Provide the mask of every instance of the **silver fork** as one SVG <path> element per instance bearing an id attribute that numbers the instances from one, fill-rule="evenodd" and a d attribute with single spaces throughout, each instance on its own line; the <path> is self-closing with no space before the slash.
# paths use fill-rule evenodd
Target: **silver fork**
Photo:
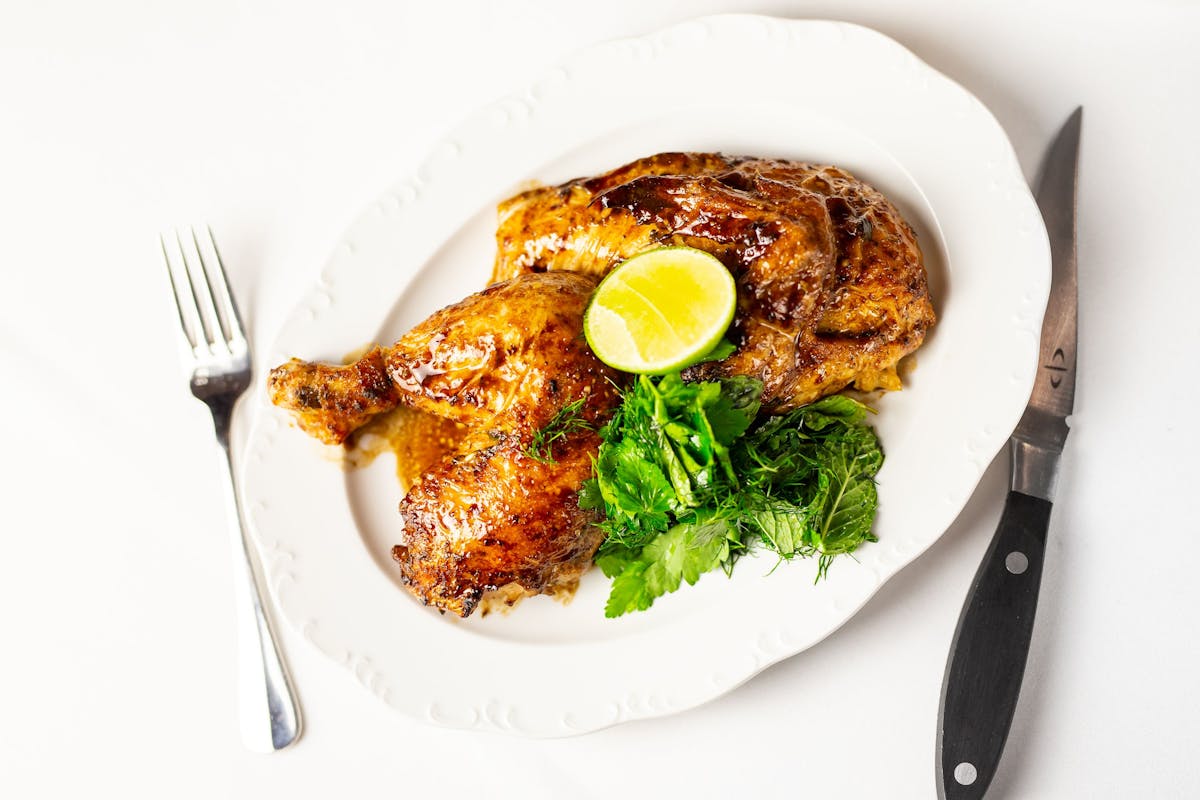
<path id="1" fill-rule="evenodd" d="M 267 751 L 284 749 L 299 737 L 301 724 L 298 706 L 267 617 L 247 546 L 230 448 L 230 425 L 234 405 L 250 384 L 252 372 L 249 348 L 243 327 L 211 229 L 206 229 L 207 248 L 193 228 L 187 238 L 175 232 L 170 247 L 166 236 L 159 238 L 192 367 L 191 392 L 211 410 L 217 439 L 225 456 L 220 460 L 227 490 L 225 494 L 235 562 L 235 597 L 239 621 L 240 684 L 243 738 L 251 749 Z M 261 717 L 255 720 L 251 704 L 266 713 L 270 726 L 270 747 L 267 743 Z M 262 706 L 264 688 L 266 705 Z"/>

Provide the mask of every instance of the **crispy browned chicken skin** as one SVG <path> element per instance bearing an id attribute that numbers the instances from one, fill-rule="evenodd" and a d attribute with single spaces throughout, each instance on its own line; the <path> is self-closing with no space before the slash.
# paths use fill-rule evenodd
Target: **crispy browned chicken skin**
<path id="1" fill-rule="evenodd" d="M 375 347 L 356 363 L 342 366 L 291 360 L 270 371 L 267 393 L 273 404 L 290 410 L 301 428 L 325 443 L 338 444 L 370 418 L 401 403 L 472 426 L 512 432 L 525 436 L 543 427 L 564 404 L 582 397 L 591 398 L 582 411 L 588 420 L 603 412 L 613 400 L 615 373 L 595 358 L 582 335 L 582 315 L 597 279 L 580 273 L 528 274 L 491 286 L 431 315 L 387 349 Z"/>
<path id="2" fill-rule="evenodd" d="M 591 476 L 593 458 L 601 441 L 594 431 L 578 431 L 554 447 L 555 464 L 535 460 L 526 451 L 527 441 L 518 435 L 486 433 L 425 474 L 400 503 L 404 523 L 403 542 L 392 549 L 408 587 L 426 603 L 464 617 L 470 614 L 487 591 L 516 585 L 522 594 L 545 593 L 570 584 L 589 566 L 602 538 L 594 513 L 580 510 L 577 497 L 583 481 Z"/>
<path id="3" fill-rule="evenodd" d="M 882 194 L 836 167 L 700 153 L 664 153 L 635 161 L 603 175 L 524 192 L 501 204 L 493 280 L 548 270 L 573 270 L 601 276 L 627 257 L 657 246 L 683 244 L 708 251 L 722 260 L 738 280 L 739 305 L 732 332 L 738 350 L 726 360 L 693 367 L 684 377 L 697 380 L 733 374 L 753 375 L 765 381 L 764 408 L 781 413 L 853 384 L 861 390 L 900 388 L 895 364 L 918 347 L 934 320 L 921 253 L 912 229 Z"/>
<path id="4" fill-rule="evenodd" d="M 585 570 L 600 540 L 590 516 L 578 508 L 577 495 L 600 441 L 593 431 L 577 431 L 554 447 L 554 465 L 530 458 L 530 439 L 567 403 L 584 397 L 584 419 L 599 424 L 617 403 L 616 375 L 596 360 L 581 336 L 582 316 L 596 280 L 624 259 L 653 247 L 682 244 L 712 252 L 734 273 L 739 289 L 733 336 L 738 350 L 727 359 L 690 368 L 684 376 L 695 380 L 743 373 L 764 380 L 764 408 L 782 412 L 853 384 L 861 389 L 900 388 L 895 364 L 919 346 L 934 320 L 920 251 L 911 228 L 882 194 L 835 167 L 699 153 L 666 153 L 638 160 L 603 175 L 521 193 L 501 204 L 492 287 L 436 313 L 387 349 L 375 348 L 355 364 L 340 367 L 293 360 L 273 370 L 268 383 L 272 402 L 293 411 L 302 429 L 328 443 L 339 443 L 374 415 L 402 403 L 466 424 L 473 432 L 459 450 L 426 473 L 401 502 L 405 535 L 393 552 L 408 586 L 424 602 L 466 617 L 489 590 L 516 587 L 527 594 L 553 590 Z"/>
<path id="5" fill-rule="evenodd" d="M 328 443 L 339 443 L 371 417 L 401 403 L 466 424 L 472 432 L 459 449 L 430 470 L 412 486 L 399 507 L 404 523 L 402 542 L 392 550 L 407 586 L 424 603 L 466 617 L 488 591 L 517 585 L 524 594 L 550 591 L 573 580 L 588 565 L 599 542 L 592 515 L 578 508 L 577 494 L 600 442 L 594 431 L 580 430 L 554 445 L 550 455 L 557 463 L 541 463 L 526 452 L 533 437 L 567 404 L 582 399 L 580 416 L 596 428 L 617 403 L 616 374 L 594 357 L 582 336 L 582 316 L 596 279 L 579 273 L 527 274 L 492 286 L 432 315 L 387 349 L 375 348 L 354 365 L 334 366 L 292 360 L 272 370 L 267 384 L 272 403 L 291 410 L 303 430 Z"/>

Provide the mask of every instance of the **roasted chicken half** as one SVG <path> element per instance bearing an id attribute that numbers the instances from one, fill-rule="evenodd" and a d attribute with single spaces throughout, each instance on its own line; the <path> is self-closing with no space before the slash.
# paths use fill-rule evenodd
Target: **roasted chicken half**
<path id="1" fill-rule="evenodd" d="M 597 280 L 624 259 L 654 247 L 681 244 L 704 249 L 722 260 L 738 281 L 738 309 L 731 334 L 738 349 L 726 359 L 689 368 L 684 377 L 698 379 L 743 374 L 764 380 L 764 409 L 779 413 L 852 385 L 860 389 L 899 388 L 896 363 L 919 346 L 934 319 L 916 236 L 894 206 L 877 191 L 836 167 L 700 153 L 666 153 L 639 160 L 602 175 L 525 192 L 501 203 L 493 286 L 433 315 L 388 348 L 376 348 L 354 364 L 338 366 L 291 361 L 273 370 L 268 383 L 272 402 L 292 411 L 303 430 L 328 443 L 338 443 L 374 416 L 402 403 L 463 424 L 471 430 L 461 447 L 418 479 L 400 505 L 404 531 L 393 553 L 406 583 L 418 598 L 442 610 L 466 617 L 489 591 L 543 593 L 570 582 L 587 566 L 600 541 L 588 514 L 578 508 L 577 495 L 600 441 L 594 430 L 576 428 L 552 450 L 553 464 L 530 456 L 530 442 L 569 404 L 582 399 L 579 413 L 594 429 L 618 403 L 617 375 L 596 360 L 582 337 L 582 315 Z"/>
<path id="2" fill-rule="evenodd" d="M 505 587 L 524 593 L 547 592 L 572 581 L 589 563 L 599 541 L 591 515 L 578 509 L 577 494 L 600 442 L 594 430 L 578 427 L 548 453 L 553 463 L 537 460 L 527 452 L 533 437 L 567 405 L 582 400 L 577 416 L 595 429 L 617 403 L 616 374 L 596 359 L 582 338 L 582 316 L 596 278 L 574 272 L 523 275 L 494 285 L 434 314 L 388 348 L 375 348 L 355 364 L 337 366 L 292 360 L 271 371 L 267 388 L 272 402 L 291 411 L 302 429 L 327 443 L 339 443 L 373 416 L 402 403 L 465 424 L 471 430 L 459 451 L 447 456 L 410 488 L 400 507 L 404 524 L 401 542 L 392 552 L 408 587 L 422 602 L 467 617 L 487 592 Z"/>
<path id="3" fill-rule="evenodd" d="M 898 389 L 897 362 L 920 345 L 934 320 L 923 261 L 914 232 L 891 203 L 876 190 L 836 167 L 704 153 L 664 153 L 635 161 L 603 175 L 527 191 L 501 203 L 493 281 L 533 272 L 569 270 L 601 276 L 627 257 L 654 247 L 681 244 L 706 250 L 722 260 L 738 280 L 739 306 L 732 332 L 737 351 L 726 360 L 691 368 L 684 377 L 698 379 L 737 374 L 757 376 L 765 382 L 764 408 L 779 413 L 852 385 L 861 390 Z"/>

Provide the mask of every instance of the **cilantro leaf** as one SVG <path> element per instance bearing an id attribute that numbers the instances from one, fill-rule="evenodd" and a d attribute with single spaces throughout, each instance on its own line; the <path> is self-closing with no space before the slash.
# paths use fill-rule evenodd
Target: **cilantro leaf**
<path id="1" fill-rule="evenodd" d="M 713 569 L 729 558 L 732 542 L 736 542 L 736 530 L 727 519 L 717 517 L 709 520 L 679 523 L 647 545 L 636 559 L 628 562 L 613 582 L 611 593 L 605 608 L 606 617 L 613 618 L 632 611 L 648 609 L 657 597 L 676 591 L 684 580 L 693 586 L 700 575 Z"/>
<path id="2" fill-rule="evenodd" d="M 600 491 L 597 479 L 591 478 L 583 482 L 577 497 L 577 501 L 580 508 L 584 510 L 599 510 L 604 508 L 604 498 Z"/>
<path id="3" fill-rule="evenodd" d="M 595 563 L 607 577 L 612 578 L 619 576 L 630 563 L 636 560 L 641 551 L 641 548 L 632 548 L 621 546 L 612 546 L 604 553 L 596 557 Z"/>
<path id="4" fill-rule="evenodd" d="M 665 515 L 672 507 L 671 487 L 660 469 L 652 462 L 645 459 L 631 443 L 624 442 L 615 449 L 612 456 L 613 479 L 608 485 L 614 488 L 612 500 L 629 516 L 649 515 L 656 518 Z"/>
<path id="5" fill-rule="evenodd" d="M 721 382 L 721 390 L 717 398 L 706 410 L 706 415 L 715 439 L 728 447 L 743 434 L 753 422 L 759 410 L 762 385 L 760 381 L 742 376 L 736 376 Z"/>
<path id="6" fill-rule="evenodd" d="M 692 363 L 692 365 L 723 360 L 733 354 L 737 350 L 737 346 L 727 338 L 723 336 L 713 349 Z"/>

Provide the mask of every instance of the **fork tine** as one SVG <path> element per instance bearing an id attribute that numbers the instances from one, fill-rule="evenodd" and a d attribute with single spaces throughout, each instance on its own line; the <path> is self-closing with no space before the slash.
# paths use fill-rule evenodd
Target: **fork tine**
<path id="1" fill-rule="evenodd" d="M 182 331 L 189 345 L 194 351 L 198 346 L 196 338 L 193 332 L 198 326 L 194 318 L 189 323 L 189 318 L 185 310 L 185 304 L 180 289 L 180 282 L 176 280 L 175 269 L 172 265 L 172 260 L 168 252 L 164 236 L 160 234 L 160 242 L 165 264 L 177 310 Z M 189 286 L 188 291 L 189 299 L 193 300 L 190 307 L 195 308 L 194 297 Z"/>
<path id="2" fill-rule="evenodd" d="M 183 262 L 188 284 L 192 297 L 194 306 L 201 325 L 206 344 L 211 348 L 224 340 L 220 334 L 219 322 L 215 322 L 216 314 L 211 293 L 208 289 L 206 280 L 201 271 L 201 280 L 206 291 L 200 291 L 196 275 L 197 268 L 192 265 L 193 259 L 189 259 L 182 238 L 176 229 L 176 239 Z"/>
<path id="3" fill-rule="evenodd" d="M 208 296 L 211 302 L 216 320 L 216 333 L 220 334 L 224 343 L 228 346 L 232 339 L 230 317 L 227 308 L 221 301 L 215 289 L 212 274 L 212 268 L 209 263 L 211 259 L 206 258 L 196 233 L 195 226 L 190 228 L 191 239 L 199 259 L 200 271 L 204 279 L 204 284 L 208 291 Z M 222 290 L 228 288 L 223 286 Z"/>
<path id="4" fill-rule="evenodd" d="M 206 274 L 216 278 L 216 290 L 213 295 L 217 301 L 221 311 L 223 320 L 226 324 L 226 333 L 231 343 L 245 342 L 245 333 L 240 313 L 229 286 L 228 279 L 216 241 L 210 226 L 205 225 L 217 268 L 215 272 L 205 263 Z M 193 237 L 197 236 L 193 228 Z M 196 248 L 200 250 L 199 241 Z"/>

